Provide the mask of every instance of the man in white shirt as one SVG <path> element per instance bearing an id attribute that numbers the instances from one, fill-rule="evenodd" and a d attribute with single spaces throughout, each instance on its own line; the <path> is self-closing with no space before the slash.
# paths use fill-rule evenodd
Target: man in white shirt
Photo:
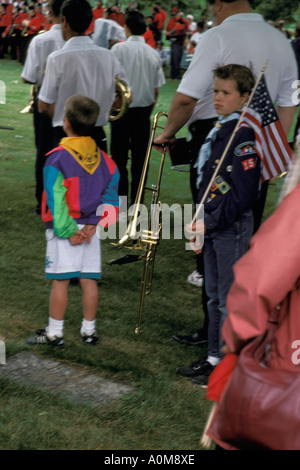
<path id="1" fill-rule="evenodd" d="M 252 13 L 250 4 L 248 0 L 208 0 L 208 7 L 216 22 L 216 26 L 207 31 L 202 35 L 188 69 L 183 77 L 171 104 L 168 119 L 164 130 L 155 140 L 156 146 L 174 141 L 177 131 L 187 124 L 192 137 L 190 142 L 192 163 L 191 164 L 191 188 L 194 202 L 196 202 L 197 190 L 195 185 L 196 175 L 193 165 L 198 155 L 199 150 L 205 139 L 217 116 L 213 106 L 213 71 L 216 67 L 233 63 L 251 67 L 257 77 L 267 59 L 269 60 L 265 75 L 266 81 L 272 100 L 276 101 L 278 115 L 286 133 L 288 133 L 292 123 L 295 111 L 295 104 L 292 99 L 294 91 L 293 84 L 297 78 L 297 66 L 290 43 L 280 31 L 266 23 L 261 15 Z M 193 335 L 174 337 L 175 341 L 183 342 L 187 344 L 200 344 L 201 329 Z M 261 204 L 254 213 L 256 229 L 259 225 L 266 195 L 266 189 L 260 199 Z"/>
<path id="2" fill-rule="evenodd" d="M 54 132 L 54 145 L 58 144 L 61 138 L 65 136 L 63 129 L 64 106 L 66 99 L 73 95 L 78 94 L 89 97 L 98 103 L 100 107 L 100 111 L 93 137 L 101 149 L 106 151 L 106 138 L 103 126 L 107 124 L 110 110 L 115 98 L 115 80 L 118 76 L 127 83 L 126 77 L 120 64 L 111 51 L 95 45 L 85 33 L 92 20 L 92 10 L 90 4 L 85 0 L 65 0 L 62 6 L 61 13 L 62 34 L 66 42 L 62 49 L 51 54 L 48 58 L 44 80 L 38 97 L 39 101 L 39 111 L 51 115 Z"/>
<path id="3" fill-rule="evenodd" d="M 132 99 L 128 112 L 119 120 L 111 123 L 111 155 L 118 167 L 120 173 L 119 196 L 128 196 L 128 181 L 127 164 L 129 147 L 131 150 L 131 188 L 130 197 L 131 205 L 134 204 L 146 154 L 150 132 L 150 116 L 159 95 L 159 88 L 166 83 L 160 60 L 159 54 L 151 46 L 147 45 L 142 35 L 146 32 L 146 25 L 144 17 L 139 11 L 128 11 L 125 16 L 125 31 L 128 39 L 113 46 L 111 50 L 123 66 L 131 87 Z"/>
<path id="4" fill-rule="evenodd" d="M 60 11 L 63 0 L 51 0 L 48 5 L 49 11 L 49 15 L 52 21 L 53 25 L 50 30 L 35 36 L 30 43 L 27 53 L 26 59 L 21 76 L 23 82 L 34 86 L 34 119 L 35 141 L 37 153 L 36 154 L 35 174 L 36 184 L 36 196 L 37 202 L 36 213 L 40 215 L 40 207 L 43 189 L 43 171 L 45 160 L 45 155 L 53 148 L 53 142 L 52 123 L 50 117 L 44 114 L 38 112 L 37 100 L 38 92 L 43 81 L 46 63 L 48 55 L 62 47 L 65 42 L 62 36 L 60 21 Z"/>

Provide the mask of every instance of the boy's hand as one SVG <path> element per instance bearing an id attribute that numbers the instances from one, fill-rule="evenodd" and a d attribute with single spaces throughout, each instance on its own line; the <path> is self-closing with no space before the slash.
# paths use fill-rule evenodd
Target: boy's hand
<path id="1" fill-rule="evenodd" d="M 74 245 L 80 245 L 84 243 L 87 239 L 87 237 L 83 230 L 77 230 L 77 231 L 74 235 L 69 238 L 71 244 Z"/>
<path id="2" fill-rule="evenodd" d="M 197 221 L 192 224 L 193 225 L 188 224 L 185 226 L 185 230 L 190 237 L 190 243 L 192 250 L 196 253 L 194 254 L 199 254 L 202 252 L 203 248 L 203 244 L 201 240 L 206 231 L 205 225 L 204 224 L 202 220 L 197 220 Z"/>
<path id="3" fill-rule="evenodd" d="M 96 231 L 96 225 L 85 225 L 83 229 L 82 230 L 84 234 L 86 236 L 86 240 L 89 244 L 91 242 L 91 238 L 92 238 Z"/>

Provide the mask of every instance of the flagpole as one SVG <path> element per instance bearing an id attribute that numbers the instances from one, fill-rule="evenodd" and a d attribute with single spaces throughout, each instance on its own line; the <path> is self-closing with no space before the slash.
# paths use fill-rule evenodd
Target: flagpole
<path id="1" fill-rule="evenodd" d="M 242 112 L 240 117 L 236 125 L 220 159 L 217 165 L 209 183 L 205 191 L 199 204 L 197 204 L 197 208 L 194 216 L 190 225 L 192 226 L 196 221 L 202 206 L 207 198 L 209 191 L 227 155 L 228 151 L 237 132 L 241 122 L 251 102 L 255 92 L 262 77 L 267 67 L 269 60 L 266 61 L 260 73 L 252 90 L 248 101 Z"/>

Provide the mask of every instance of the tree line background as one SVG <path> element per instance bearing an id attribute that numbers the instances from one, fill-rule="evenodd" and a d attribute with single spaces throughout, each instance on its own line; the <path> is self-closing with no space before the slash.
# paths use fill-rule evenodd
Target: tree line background
<path id="1" fill-rule="evenodd" d="M 283 20 L 289 25 L 294 26 L 300 22 L 300 7 L 299 0 L 250 0 L 253 11 L 262 14 L 266 20 L 276 21 Z M 193 14 L 196 21 L 207 14 L 206 7 L 206 0 L 161 0 L 162 6 L 168 14 L 173 6 L 177 7 L 186 14 Z M 142 10 L 150 10 L 154 5 L 154 0 L 139 0 L 138 2 Z"/>

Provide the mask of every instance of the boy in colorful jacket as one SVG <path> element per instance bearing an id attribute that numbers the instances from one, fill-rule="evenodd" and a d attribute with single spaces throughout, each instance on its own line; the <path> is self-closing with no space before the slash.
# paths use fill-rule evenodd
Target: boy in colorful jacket
<path id="1" fill-rule="evenodd" d="M 94 140 L 89 136 L 99 114 L 99 107 L 97 103 L 83 95 L 73 95 L 66 101 L 65 108 L 64 127 L 67 137 L 62 139 L 59 146 L 48 153 L 44 171 L 44 192 L 42 206 L 42 218 L 46 225 L 47 248 L 46 253 L 46 277 L 52 279 L 52 287 L 49 304 L 49 322 L 46 329 L 37 330 L 36 335 L 28 340 L 28 344 L 48 344 L 54 346 L 64 345 L 63 333 L 64 316 L 68 301 L 68 287 L 71 279 L 78 277 L 82 291 L 83 319 L 80 332 L 83 344 L 94 345 L 98 340 L 95 329 L 95 321 L 98 304 L 98 290 L 97 281 L 101 276 L 101 263 L 100 240 L 96 232 L 98 223 L 104 227 L 116 222 L 119 208 L 118 188 L 119 174 L 117 167 L 111 158 L 98 148 Z"/>

